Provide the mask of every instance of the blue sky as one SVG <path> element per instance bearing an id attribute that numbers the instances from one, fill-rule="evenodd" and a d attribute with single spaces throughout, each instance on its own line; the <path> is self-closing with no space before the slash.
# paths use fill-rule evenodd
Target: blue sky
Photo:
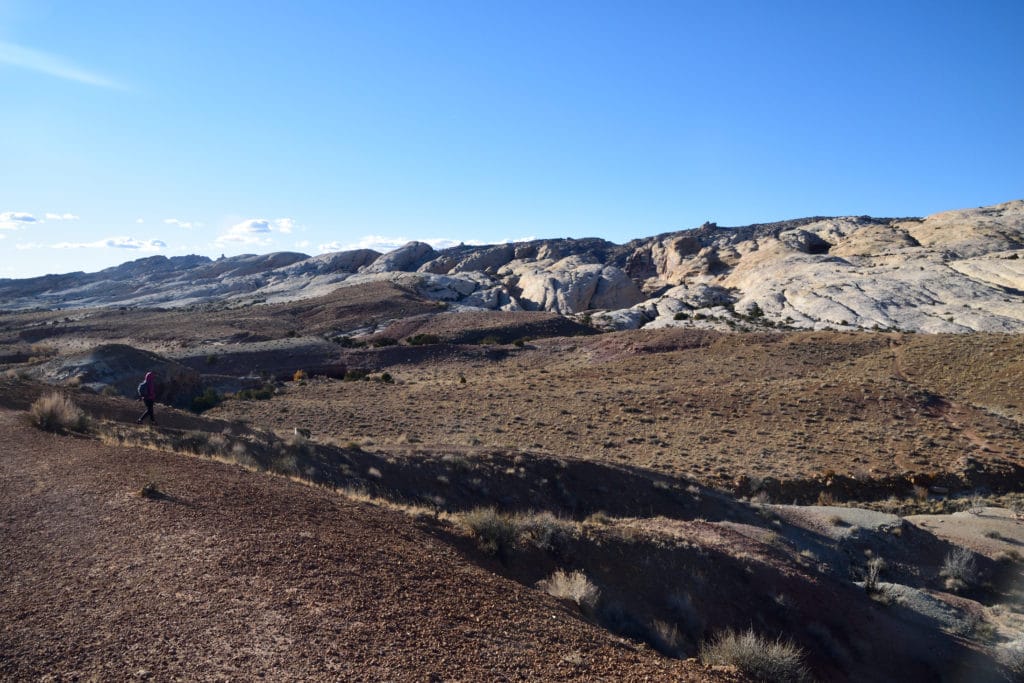
<path id="1" fill-rule="evenodd" d="M 231 254 L 292 250 L 311 254 L 367 246 L 382 250 L 414 238 L 436 244 L 494 242 L 534 237 L 597 236 L 618 242 L 713 221 L 732 226 L 812 215 L 918 215 L 1024 198 L 1024 1 L 909 1 L 607 2 L 368 1 L 364 2 L 105 2 L 0 0 L 0 278 L 97 269 L 153 254 Z"/>

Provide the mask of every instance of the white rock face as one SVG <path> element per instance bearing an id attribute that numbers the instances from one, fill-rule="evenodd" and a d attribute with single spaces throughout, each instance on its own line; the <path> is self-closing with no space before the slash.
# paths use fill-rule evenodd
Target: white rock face
<path id="1" fill-rule="evenodd" d="M 587 263 L 581 256 L 571 256 L 555 261 L 545 259 L 512 261 L 497 272 L 500 279 L 514 281 L 519 292 L 517 297 L 524 310 L 547 310 L 565 314 L 574 313 L 592 308 L 607 309 L 625 308 L 642 300 L 643 296 L 636 285 L 621 269 L 596 263 Z"/>
<path id="2" fill-rule="evenodd" d="M 423 242 L 413 242 L 383 255 L 367 250 L 314 256 L 286 252 L 213 260 L 197 256 L 141 259 L 93 274 L 77 273 L 22 280 L 0 280 L 0 308 L 107 305 L 178 306 L 209 302 L 275 302 L 319 296 L 370 279 L 386 279 L 413 288 L 423 296 L 452 304 L 452 309 L 546 310 L 568 315 L 585 313 L 594 324 L 607 329 L 680 326 L 755 327 L 766 323 L 800 328 L 895 329 L 925 332 L 1024 331 L 1024 200 L 989 207 L 942 212 L 923 219 L 813 218 L 737 228 L 720 228 L 713 224 L 618 245 L 599 239 L 556 239 L 478 247 L 463 245 L 437 252 Z"/>
<path id="3" fill-rule="evenodd" d="M 437 254 L 430 245 L 426 243 L 413 241 L 397 249 L 379 256 L 373 263 L 363 269 L 363 272 L 372 273 L 379 273 L 399 271 L 414 271 Z"/>

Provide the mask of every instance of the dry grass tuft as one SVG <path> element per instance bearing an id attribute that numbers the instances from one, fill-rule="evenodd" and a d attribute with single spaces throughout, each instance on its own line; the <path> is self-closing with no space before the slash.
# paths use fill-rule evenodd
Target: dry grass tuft
<path id="1" fill-rule="evenodd" d="M 557 598 L 570 600 L 582 608 L 591 611 L 595 609 L 600 596 L 600 590 L 590 580 L 584 572 L 578 570 L 568 573 L 557 569 L 549 578 L 539 582 L 538 586 L 550 595 Z"/>
<path id="2" fill-rule="evenodd" d="M 962 547 L 957 547 L 946 556 L 941 567 L 939 574 L 946 579 L 945 584 L 948 590 L 960 590 L 975 583 L 977 576 L 977 567 L 974 555 L 970 550 Z"/>
<path id="3" fill-rule="evenodd" d="M 779 639 L 773 641 L 760 636 L 751 629 L 739 634 L 730 630 L 719 635 L 714 641 L 702 645 L 700 652 L 700 660 L 707 665 L 734 665 L 744 673 L 759 681 L 784 683 L 805 681 L 810 679 L 803 651 L 792 642 Z"/>
<path id="4" fill-rule="evenodd" d="M 518 526 L 513 518 L 509 515 L 500 513 L 493 508 L 477 508 L 462 515 L 459 520 L 477 539 L 481 549 L 490 554 L 504 556 L 515 546 L 518 536 Z"/>
<path id="5" fill-rule="evenodd" d="M 84 432 L 88 430 L 89 420 L 85 414 L 75 403 L 65 396 L 55 391 L 45 396 L 41 397 L 32 404 L 29 411 L 30 418 L 35 426 L 43 430 L 55 432 Z"/>

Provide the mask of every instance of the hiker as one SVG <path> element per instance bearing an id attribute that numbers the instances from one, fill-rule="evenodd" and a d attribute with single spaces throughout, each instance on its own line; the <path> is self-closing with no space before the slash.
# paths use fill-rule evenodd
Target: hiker
<path id="1" fill-rule="evenodd" d="M 147 415 L 154 425 L 156 422 L 153 410 L 156 394 L 156 382 L 154 373 L 150 371 L 146 373 L 144 380 L 138 387 L 139 400 L 143 401 L 146 407 L 146 411 L 137 419 L 137 424 L 142 424 Z"/>

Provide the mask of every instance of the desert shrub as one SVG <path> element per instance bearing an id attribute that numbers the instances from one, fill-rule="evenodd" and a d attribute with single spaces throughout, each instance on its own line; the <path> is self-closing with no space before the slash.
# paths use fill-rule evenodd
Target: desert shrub
<path id="1" fill-rule="evenodd" d="M 438 344 L 441 343 L 441 338 L 435 334 L 417 334 L 408 337 L 406 340 L 407 344 L 415 346 L 422 345 Z"/>
<path id="2" fill-rule="evenodd" d="M 206 356 L 205 361 L 207 365 L 213 365 L 217 363 L 219 359 L 218 354 L 211 353 Z"/>
<path id="3" fill-rule="evenodd" d="M 579 570 L 567 573 L 562 570 L 556 570 L 549 578 L 541 581 L 538 585 L 550 595 L 557 598 L 570 600 L 582 608 L 592 611 L 597 605 L 600 595 L 600 589 L 587 577 L 585 573 Z"/>
<path id="4" fill-rule="evenodd" d="M 560 519 L 553 514 L 545 511 L 517 520 L 517 535 L 526 535 L 534 546 L 543 550 L 555 550 L 561 548 L 572 535 L 573 531 L 570 523 Z"/>
<path id="5" fill-rule="evenodd" d="M 267 400 L 274 396 L 276 389 L 274 385 L 269 382 L 258 388 L 252 388 L 244 389 L 236 393 L 235 397 L 242 400 Z"/>
<path id="6" fill-rule="evenodd" d="M 689 319 L 689 314 L 685 312 L 680 311 L 680 312 L 675 313 L 673 319 L 676 321 L 680 321 Z"/>
<path id="7" fill-rule="evenodd" d="M 659 620 L 655 620 L 650 624 L 648 642 L 660 653 L 669 657 L 680 657 L 684 655 L 683 638 L 677 626 L 673 624 Z"/>
<path id="8" fill-rule="evenodd" d="M 885 565 L 884 559 L 875 557 L 868 560 L 864 575 L 864 587 L 867 592 L 873 594 L 878 592 L 880 574 Z"/>
<path id="9" fill-rule="evenodd" d="M 370 347 L 380 347 L 393 346 L 397 344 L 397 340 L 389 337 L 378 337 L 370 342 Z"/>
<path id="10" fill-rule="evenodd" d="M 230 452 L 230 459 L 245 467 L 256 468 L 259 464 L 249 453 L 248 449 L 244 443 L 237 441 L 232 445 Z"/>
<path id="11" fill-rule="evenodd" d="M 479 344 L 484 345 L 498 345 L 502 343 L 502 340 L 496 335 L 491 334 L 484 337 L 479 341 Z"/>
<path id="12" fill-rule="evenodd" d="M 381 382 L 387 384 L 393 384 L 394 380 L 392 376 L 389 372 L 385 372 L 381 374 L 380 379 Z"/>
<path id="13" fill-rule="evenodd" d="M 101 391 L 101 395 L 109 397 L 119 396 L 120 393 L 115 386 L 109 385 L 105 385 Z"/>
<path id="14" fill-rule="evenodd" d="M 46 431 L 59 432 L 85 432 L 88 428 L 89 421 L 85 413 L 71 400 L 58 392 L 53 392 L 36 400 L 31 406 L 29 412 L 30 418 L 35 426 Z"/>
<path id="15" fill-rule="evenodd" d="M 804 662 L 805 656 L 802 650 L 791 642 L 779 639 L 773 641 L 760 636 L 751 629 L 741 633 L 729 630 L 721 634 L 714 640 L 701 646 L 700 651 L 700 660 L 707 665 L 732 665 L 758 681 L 786 683 L 809 680 L 809 672 Z"/>
<path id="16" fill-rule="evenodd" d="M 294 372 L 292 380 L 295 382 L 300 382 L 306 380 L 308 376 L 306 372 L 301 369 L 299 369 Z"/>
<path id="17" fill-rule="evenodd" d="M 947 589 L 954 590 L 962 589 L 973 584 L 977 576 L 977 568 L 974 555 L 969 549 L 958 547 L 946 555 L 941 568 L 939 574 L 946 579 L 945 584 Z"/>
<path id="18" fill-rule="evenodd" d="M 493 508 L 477 508 L 462 515 L 461 522 L 476 538 L 481 549 L 490 554 L 503 556 L 516 545 L 518 533 L 516 522 L 512 517 L 506 514 L 500 513 Z"/>
<path id="19" fill-rule="evenodd" d="M 219 404 L 224 398 L 214 389 L 208 386 L 202 395 L 193 398 L 190 405 L 190 409 L 196 413 L 200 413 L 212 408 Z"/>
<path id="20" fill-rule="evenodd" d="M 299 472 L 298 460 L 295 454 L 284 452 L 279 454 L 271 460 L 270 467 L 271 471 L 288 476 L 297 476 Z"/>
<path id="21" fill-rule="evenodd" d="M 345 374 L 343 378 L 344 381 L 355 381 L 367 379 L 369 375 L 369 371 L 361 369 L 350 369 Z"/>
<path id="22" fill-rule="evenodd" d="M 366 346 L 365 342 L 358 341 L 349 336 L 342 336 L 335 339 L 334 342 L 345 348 L 360 348 Z"/>

